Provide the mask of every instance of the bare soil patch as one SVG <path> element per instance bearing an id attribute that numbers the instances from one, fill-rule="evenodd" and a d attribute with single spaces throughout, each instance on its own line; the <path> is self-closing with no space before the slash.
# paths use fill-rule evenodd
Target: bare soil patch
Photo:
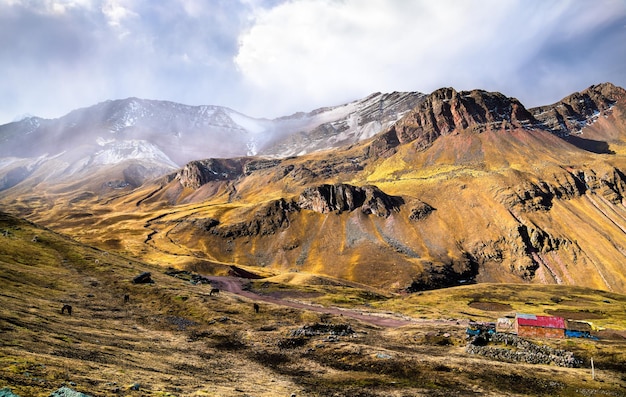
<path id="1" fill-rule="evenodd" d="M 555 316 L 563 317 L 564 318 L 574 320 L 584 320 L 603 319 L 607 317 L 604 313 L 588 311 L 577 311 L 562 309 L 557 309 L 555 310 L 546 310 L 546 313 Z"/>

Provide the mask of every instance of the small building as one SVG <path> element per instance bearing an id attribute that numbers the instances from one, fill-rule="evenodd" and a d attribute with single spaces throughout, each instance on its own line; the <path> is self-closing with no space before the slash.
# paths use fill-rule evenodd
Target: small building
<path id="1" fill-rule="evenodd" d="M 564 319 L 560 317 L 535 315 L 529 314 L 522 314 L 518 313 L 515 318 L 514 326 L 516 334 L 521 337 L 554 338 L 564 338 L 566 326 Z"/>
<path id="2" fill-rule="evenodd" d="M 565 333 L 566 337 L 573 338 L 585 338 L 598 339 L 591 336 L 591 332 L 593 331 L 593 327 L 589 322 L 579 321 L 568 319 L 566 322 L 566 328 Z"/>

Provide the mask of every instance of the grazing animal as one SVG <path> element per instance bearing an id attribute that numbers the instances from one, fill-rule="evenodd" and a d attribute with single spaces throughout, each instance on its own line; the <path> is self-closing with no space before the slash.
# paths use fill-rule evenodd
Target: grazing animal
<path id="1" fill-rule="evenodd" d="M 69 315 L 71 316 L 72 312 L 72 306 L 70 305 L 65 304 L 62 308 L 61 310 L 61 314 L 64 314 L 66 310 L 68 314 Z"/>
<path id="2" fill-rule="evenodd" d="M 124 297 L 124 303 L 129 303 L 130 299 L 130 298 L 129 294 L 125 294 Z"/>
<path id="3" fill-rule="evenodd" d="M 260 306 L 256 303 L 254 303 L 253 306 L 255 313 L 259 313 L 260 309 Z"/>
<path id="4" fill-rule="evenodd" d="M 220 290 L 217 288 L 212 288 L 209 295 L 212 296 L 215 294 L 216 295 L 220 293 Z"/>

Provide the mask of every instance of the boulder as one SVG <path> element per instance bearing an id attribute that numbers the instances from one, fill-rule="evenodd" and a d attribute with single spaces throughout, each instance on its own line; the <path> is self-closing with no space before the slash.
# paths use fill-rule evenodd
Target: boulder
<path id="1" fill-rule="evenodd" d="M 13 393 L 10 388 L 7 387 L 5 388 L 0 389 L 0 397 L 21 397 L 18 395 Z"/>
<path id="2" fill-rule="evenodd" d="M 133 281 L 134 284 L 151 284 L 155 282 L 151 279 L 151 273 L 149 272 L 143 272 L 134 278 Z"/>
<path id="3" fill-rule="evenodd" d="M 52 393 L 51 393 L 49 397 L 92 397 L 88 395 L 80 392 L 75 391 L 67 387 L 61 387 L 61 388 Z"/>

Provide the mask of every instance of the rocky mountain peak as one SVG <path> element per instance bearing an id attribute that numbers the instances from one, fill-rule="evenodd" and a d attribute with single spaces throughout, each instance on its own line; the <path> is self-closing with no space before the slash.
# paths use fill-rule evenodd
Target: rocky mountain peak
<path id="1" fill-rule="evenodd" d="M 415 141 L 416 147 L 425 147 L 429 145 L 440 136 L 467 129 L 475 128 L 508 129 L 533 126 L 537 122 L 533 116 L 517 99 L 508 97 L 498 92 L 489 92 L 482 90 L 460 91 L 447 87 L 436 90 L 429 95 L 403 118 L 377 137 L 370 149 L 374 154 L 383 155 L 397 145 Z"/>
<path id="2" fill-rule="evenodd" d="M 264 155 L 280 157 L 285 157 L 354 144 L 370 138 L 394 124 L 424 100 L 425 95 L 418 92 L 403 92 L 381 93 L 374 93 L 363 99 L 335 107 L 326 107 L 315 110 L 309 113 L 300 113 L 274 120 L 276 124 L 277 138 L 259 152 Z"/>
<path id="3" fill-rule="evenodd" d="M 593 85 L 582 91 L 574 93 L 553 104 L 534 108 L 530 110 L 538 121 L 541 128 L 546 129 L 560 136 L 565 136 L 570 134 L 579 132 L 587 125 L 593 122 L 602 112 L 609 111 L 618 100 L 622 99 L 626 99 L 626 90 L 609 83 L 601 83 L 603 84 Z"/>
<path id="4" fill-rule="evenodd" d="M 415 141 L 425 145 L 429 143 L 438 136 L 448 134 L 458 129 L 465 129 L 481 125 L 486 125 L 496 128 L 520 127 L 534 123 L 534 118 L 517 99 L 508 97 L 496 92 L 487 92 L 482 90 L 464 91 L 459 92 L 451 88 L 443 88 L 433 92 L 427 99 L 393 127 L 400 143 Z"/>

